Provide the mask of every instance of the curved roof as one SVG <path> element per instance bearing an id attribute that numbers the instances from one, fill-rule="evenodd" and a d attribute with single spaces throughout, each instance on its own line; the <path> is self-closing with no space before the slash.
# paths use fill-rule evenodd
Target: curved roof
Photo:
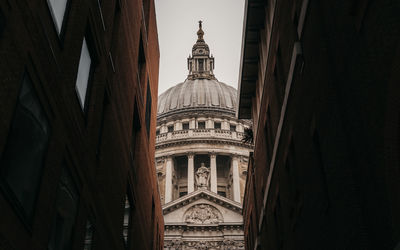
<path id="1" fill-rule="evenodd" d="M 236 99 L 237 93 L 236 89 L 215 79 L 187 79 L 182 83 L 180 83 L 173 87 L 172 87 L 159 96 L 158 101 L 158 115 L 162 115 L 171 112 L 185 109 L 202 108 L 213 109 L 211 108 L 220 109 L 224 109 L 231 112 L 235 112 L 236 108 Z"/>

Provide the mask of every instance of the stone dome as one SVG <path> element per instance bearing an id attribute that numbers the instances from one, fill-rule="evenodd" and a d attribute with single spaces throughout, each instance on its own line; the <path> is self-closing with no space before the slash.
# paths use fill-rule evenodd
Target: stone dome
<path id="1" fill-rule="evenodd" d="M 210 110 L 217 109 L 220 111 L 226 111 L 234 114 L 236 107 L 236 102 L 237 90 L 230 86 L 215 79 L 187 79 L 182 83 L 180 83 L 173 87 L 172 87 L 159 96 L 158 101 L 158 116 L 177 111 L 189 111 L 194 109 L 199 110 Z"/>

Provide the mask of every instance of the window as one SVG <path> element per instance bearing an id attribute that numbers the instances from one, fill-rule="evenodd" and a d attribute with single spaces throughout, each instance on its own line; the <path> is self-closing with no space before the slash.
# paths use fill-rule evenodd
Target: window
<path id="1" fill-rule="evenodd" d="M 32 219 L 36 197 L 39 189 L 41 175 L 50 134 L 50 127 L 48 121 L 33 87 L 30 77 L 25 73 L 23 77 L 22 84 L 17 102 L 13 119 L 11 123 L 7 141 L 2 155 L 0 161 L 0 172 L 1 186 L 5 191 L 11 195 L 10 197 L 17 207 L 22 209 L 23 214 L 27 219 Z"/>
<path id="2" fill-rule="evenodd" d="M 221 129 L 221 123 L 219 122 L 214 122 L 214 128 L 217 129 Z"/>
<path id="3" fill-rule="evenodd" d="M 156 131 L 156 136 L 160 135 L 160 130 L 158 128 Z"/>
<path id="4" fill-rule="evenodd" d="M 87 220 L 86 226 L 85 241 L 84 246 L 84 250 L 91 250 L 92 248 L 93 238 L 94 230 L 93 225 L 90 220 Z"/>
<path id="5" fill-rule="evenodd" d="M 189 123 L 184 123 L 182 124 L 183 130 L 189 130 Z"/>
<path id="6" fill-rule="evenodd" d="M 217 191 L 218 195 L 225 197 L 226 197 L 226 192 L 224 191 Z"/>
<path id="7" fill-rule="evenodd" d="M 187 195 L 187 191 L 182 191 L 184 192 L 179 192 L 179 197 L 183 197 L 183 196 Z"/>
<path id="8" fill-rule="evenodd" d="M 123 224 L 123 238 L 126 249 L 129 249 L 129 234 L 131 226 L 132 221 L 132 217 L 133 205 L 131 199 L 126 194 L 125 199 L 124 217 Z"/>
<path id="9" fill-rule="evenodd" d="M 198 122 L 198 129 L 205 129 L 205 122 L 204 121 L 202 122 Z"/>
<path id="10" fill-rule="evenodd" d="M 5 26 L 5 22 L 3 14 L 0 9 L 0 39 L 1 37 Z"/>
<path id="11" fill-rule="evenodd" d="M 174 131 L 174 127 L 175 126 L 171 125 L 166 128 L 168 128 L 168 132 L 173 132 Z"/>
<path id="12" fill-rule="evenodd" d="M 147 136 L 149 137 L 150 128 L 151 116 L 151 111 L 152 99 L 151 95 L 150 86 L 148 82 L 147 87 L 146 102 L 146 106 L 145 119 L 147 131 Z"/>
<path id="13" fill-rule="evenodd" d="M 236 131 L 236 125 L 232 125 L 231 123 L 230 127 L 230 131 Z"/>
<path id="14" fill-rule="evenodd" d="M 204 59 L 199 59 L 199 71 L 204 71 L 203 60 Z"/>
<path id="15" fill-rule="evenodd" d="M 77 213 L 78 207 L 79 197 L 78 192 L 72 178 L 65 165 L 64 165 L 61 176 L 57 191 L 56 206 L 56 214 L 54 219 L 49 243 L 48 244 L 48 250 L 71 249 L 72 245 L 73 237 L 73 230 Z"/>
<path id="16" fill-rule="evenodd" d="M 83 40 L 78 70 L 76 82 L 76 89 L 82 110 L 84 111 L 85 107 L 85 102 L 87 94 L 87 91 L 91 69 L 92 60 L 89 51 L 86 40 L 86 38 L 83 39 Z"/>
<path id="17" fill-rule="evenodd" d="M 138 79 L 140 86 L 143 86 L 144 83 L 141 82 L 144 81 L 146 74 L 146 61 L 144 49 L 143 45 L 142 36 L 140 32 L 139 44 L 139 48 L 138 65 Z M 144 89 L 143 90 L 144 92 Z"/>
<path id="18" fill-rule="evenodd" d="M 52 17 L 56 27 L 58 34 L 60 35 L 62 29 L 63 23 L 64 18 L 68 2 L 68 0 L 47 0 L 48 4 L 50 8 Z"/>

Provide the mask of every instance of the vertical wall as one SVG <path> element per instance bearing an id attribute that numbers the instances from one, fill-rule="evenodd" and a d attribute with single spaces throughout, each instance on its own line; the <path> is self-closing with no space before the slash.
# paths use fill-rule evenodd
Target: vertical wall
<path id="1" fill-rule="evenodd" d="M 247 249 L 393 249 L 400 244 L 400 207 L 399 132 L 400 88 L 394 83 L 399 80 L 400 5 L 398 1 L 289 1 L 249 1 L 247 3 L 240 92 L 239 118 L 253 118 L 255 143 L 254 158 L 250 161 L 244 206 L 244 214 Z"/>
<path id="2" fill-rule="evenodd" d="M 93 249 L 162 249 L 163 233 L 163 221 L 154 166 L 156 112 L 158 81 L 159 51 L 154 4 L 152 0 L 72 1 L 4 1 L 0 2 L 0 160 L 0 249 L 57 249 L 62 246 L 68 246 L 72 249 L 83 249 L 85 244 Z"/>

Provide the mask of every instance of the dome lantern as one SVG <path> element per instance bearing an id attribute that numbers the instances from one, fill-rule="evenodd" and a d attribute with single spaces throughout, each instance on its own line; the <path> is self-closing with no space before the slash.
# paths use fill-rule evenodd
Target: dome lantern
<path id="1" fill-rule="evenodd" d="M 192 57 L 190 54 L 187 60 L 189 73 L 188 79 L 216 79 L 213 73 L 214 65 L 214 60 L 213 56 L 210 56 L 209 46 L 205 42 L 203 37 L 205 32 L 202 29 L 202 21 L 199 21 L 199 29 L 197 33 L 198 38 L 192 49 Z"/>

